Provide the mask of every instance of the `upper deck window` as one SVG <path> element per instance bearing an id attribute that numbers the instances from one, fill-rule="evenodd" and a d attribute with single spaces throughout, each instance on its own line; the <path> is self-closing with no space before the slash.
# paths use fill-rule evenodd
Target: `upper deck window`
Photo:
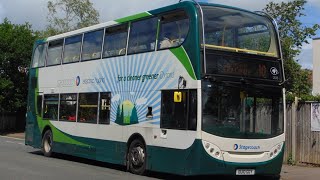
<path id="1" fill-rule="evenodd" d="M 104 48 L 103 57 L 109 57 L 121 55 L 125 55 L 126 51 L 127 38 L 128 34 L 128 25 L 126 24 L 124 25 L 123 25 L 107 28 L 105 34 Z"/>
<path id="2" fill-rule="evenodd" d="M 180 12 L 176 12 L 164 15 L 161 17 L 161 21 L 159 37 L 158 49 L 164 49 L 174 47 L 176 47 L 182 44 L 186 38 L 189 28 L 189 20 L 187 16 L 184 11 L 178 11 Z"/>
<path id="3" fill-rule="evenodd" d="M 57 40 L 49 42 L 48 53 L 47 66 L 60 64 L 61 62 L 61 58 L 63 43 L 63 39 L 59 39 L 61 40 Z"/>
<path id="4" fill-rule="evenodd" d="M 101 58 L 101 54 L 103 37 L 103 30 L 99 30 L 97 31 L 89 32 L 84 34 L 83 45 L 82 56 L 82 60 L 86 60 L 95 59 Z"/>
<path id="5" fill-rule="evenodd" d="M 147 19 L 135 22 L 132 23 L 131 26 L 128 50 L 128 54 L 138 53 L 151 51 L 155 50 L 155 46 L 157 29 L 157 23 L 158 18 L 149 18 L 151 19 Z"/>
<path id="6" fill-rule="evenodd" d="M 80 54 L 82 38 L 82 35 L 79 35 L 71 37 L 65 39 L 65 45 L 64 52 L 63 63 L 65 63 L 78 62 L 80 59 Z"/>
<path id="7" fill-rule="evenodd" d="M 48 45 L 44 44 L 40 44 L 42 45 L 38 45 L 34 52 L 33 60 L 32 64 L 32 68 L 41 67 L 43 67 L 45 64 L 46 47 Z"/>
<path id="8" fill-rule="evenodd" d="M 207 6 L 203 7 L 204 15 L 205 39 L 207 48 L 211 48 L 229 51 L 232 51 L 244 53 L 255 54 L 274 57 L 279 57 L 278 49 L 276 41 L 276 36 L 275 29 L 271 21 L 265 17 L 256 14 L 238 10 L 218 7 L 212 7 Z"/>

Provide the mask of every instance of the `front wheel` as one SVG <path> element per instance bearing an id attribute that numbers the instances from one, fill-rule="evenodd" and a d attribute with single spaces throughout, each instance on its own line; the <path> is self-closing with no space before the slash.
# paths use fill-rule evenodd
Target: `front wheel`
<path id="1" fill-rule="evenodd" d="M 44 155 L 44 156 L 48 157 L 52 156 L 53 139 L 53 138 L 51 130 L 47 130 L 43 136 L 42 141 L 42 151 Z"/>
<path id="2" fill-rule="evenodd" d="M 146 148 L 144 143 L 139 139 L 134 139 L 136 140 L 132 141 L 129 148 L 127 158 L 128 156 L 128 165 L 130 172 L 140 175 L 144 174 L 144 173 L 146 169 Z"/>

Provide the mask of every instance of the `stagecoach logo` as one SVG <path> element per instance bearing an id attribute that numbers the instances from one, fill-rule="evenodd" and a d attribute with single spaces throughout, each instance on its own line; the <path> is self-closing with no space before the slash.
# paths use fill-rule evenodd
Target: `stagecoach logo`
<path id="1" fill-rule="evenodd" d="M 238 148 L 238 144 L 234 144 L 234 150 L 237 150 Z"/>
<path id="2" fill-rule="evenodd" d="M 271 74 L 275 76 L 279 74 L 279 72 L 277 68 L 273 67 L 271 68 L 270 69 Z"/>
<path id="3" fill-rule="evenodd" d="M 79 86 L 80 84 L 80 77 L 78 75 L 76 78 L 76 86 Z"/>
<path id="4" fill-rule="evenodd" d="M 74 78 L 70 79 L 66 79 L 58 80 L 57 82 L 57 86 L 60 87 L 70 87 L 79 86 L 81 81 L 80 82 L 80 77 L 78 76 L 77 76 L 75 81 Z"/>
<path id="5" fill-rule="evenodd" d="M 250 145 L 252 146 L 234 144 L 233 149 L 236 150 L 246 150 L 244 151 L 249 150 L 259 150 L 260 148 L 260 146 L 254 146 Z"/>

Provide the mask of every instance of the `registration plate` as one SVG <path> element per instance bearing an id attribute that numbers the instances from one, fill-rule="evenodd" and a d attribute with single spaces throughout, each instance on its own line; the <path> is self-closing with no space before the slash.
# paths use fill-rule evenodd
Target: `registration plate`
<path id="1" fill-rule="evenodd" d="M 236 175 L 254 175 L 255 174 L 255 170 L 253 169 L 237 169 L 236 171 Z"/>

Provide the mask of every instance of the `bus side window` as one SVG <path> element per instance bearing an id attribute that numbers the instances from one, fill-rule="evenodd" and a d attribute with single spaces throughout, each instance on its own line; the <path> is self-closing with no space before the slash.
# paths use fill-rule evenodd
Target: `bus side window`
<path id="1" fill-rule="evenodd" d="M 111 93 L 109 92 L 105 92 L 100 94 L 100 105 L 99 120 L 99 124 L 110 124 L 110 117 L 111 101 Z"/>
<path id="2" fill-rule="evenodd" d="M 42 95 L 38 95 L 37 98 L 37 111 L 36 111 L 38 116 L 42 117 L 41 114 L 42 108 L 42 104 L 43 96 Z"/>
<path id="3" fill-rule="evenodd" d="M 96 124 L 97 122 L 98 104 L 98 93 L 80 93 L 79 95 L 79 99 L 78 118 L 78 122 L 89 123 Z"/>
<path id="4" fill-rule="evenodd" d="M 188 127 L 189 130 L 196 130 L 197 128 L 197 90 L 189 90 L 189 98 L 188 102 L 189 106 Z"/>
<path id="5" fill-rule="evenodd" d="M 152 51 L 156 48 L 155 47 L 154 45 L 156 41 L 157 27 L 158 18 L 154 17 L 154 18 L 147 19 L 131 23 L 130 35 L 128 49 L 128 54 L 138 53 Z"/>
<path id="6" fill-rule="evenodd" d="M 42 45 L 38 45 L 34 52 L 32 64 L 32 68 L 41 67 L 43 67 L 45 64 L 45 60 L 46 50 L 47 44 L 40 44 Z"/>
<path id="7" fill-rule="evenodd" d="M 82 35 L 78 35 L 76 36 L 70 37 L 65 39 L 64 51 L 63 62 L 64 63 L 78 62 L 80 59 L 81 44 L 82 40 Z"/>
<path id="8" fill-rule="evenodd" d="M 96 30 L 98 31 L 89 32 L 84 34 L 83 40 L 82 57 L 81 61 L 88 60 L 89 60 L 101 58 L 101 54 L 103 37 L 104 30 Z"/>
<path id="9" fill-rule="evenodd" d="M 179 11 L 177 12 L 171 13 L 161 16 L 160 20 L 160 29 L 158 42 L 158 49 L 163 49 L 180 46 L 184 41 L 185 40 L 189 30 L 189 20 L 185 12 L 183 11 Z"/>
<path id="10" fill-rule="evenodd" d="M 58 120 L 58 113 L 59 95 L 57 94 L 47 94 L 49 95 L 44 95 L 43 116 L 43 119 L 50 120 Z"/>
<path id="11" fill-rule="evenodd" d="M 61 40 L 57 40 L 49 42 L 48 53 L 47 62 L 47 66 L 62 64 L 61 63 L 62 50 L 63 44 L 64 39 L 59 39 Z"/>
<path id="12" fill-rule="evenodd" d="M 160 124 L 161 128 L 170 129 L 179 129 L 184 130 L 182 129 L 187 129 L 187 118 L 188 120 L 187 113 L 187 91 L 181 91 L 181 97 L 178 98 L 182 100 L 178 102 L 174 102 L 174 91 L 170 90 L 167 91 L 162 91 L 162 97 L 161 116 L 161 120 Z"/>
<path id="13" fill-rule="evenodd" d="M 179 100 L 175 99 L 174 92 L 176 91 L 172 90 L 164 90 L 166 91 L 162 91 L 162 95 L 161 116 L 160 127 L 165 129 L 196 130 L 197 124 L 197 90 L 178 90 L 179 92 L 179 96 Z"/>
<path id="14" fill-rule="evenodd" d="M 124 25 L 117 26 L 108 28 L 106 29 L 105 36 L 104 44 L 103 57 L 110 57 L 114 56 L 125 55 L 126 51 L 126 47 L 128 34 L 128 24 L 124 24 Z"/>
<path id="15" fill-rule="evenodd" d="M 60 97 L 59 117 L 59 120 L 62 121 L 76 121 L 76 116 L 77 98 L 77 94 L 73 93 L 75 94 L 61 94 Z"/>

